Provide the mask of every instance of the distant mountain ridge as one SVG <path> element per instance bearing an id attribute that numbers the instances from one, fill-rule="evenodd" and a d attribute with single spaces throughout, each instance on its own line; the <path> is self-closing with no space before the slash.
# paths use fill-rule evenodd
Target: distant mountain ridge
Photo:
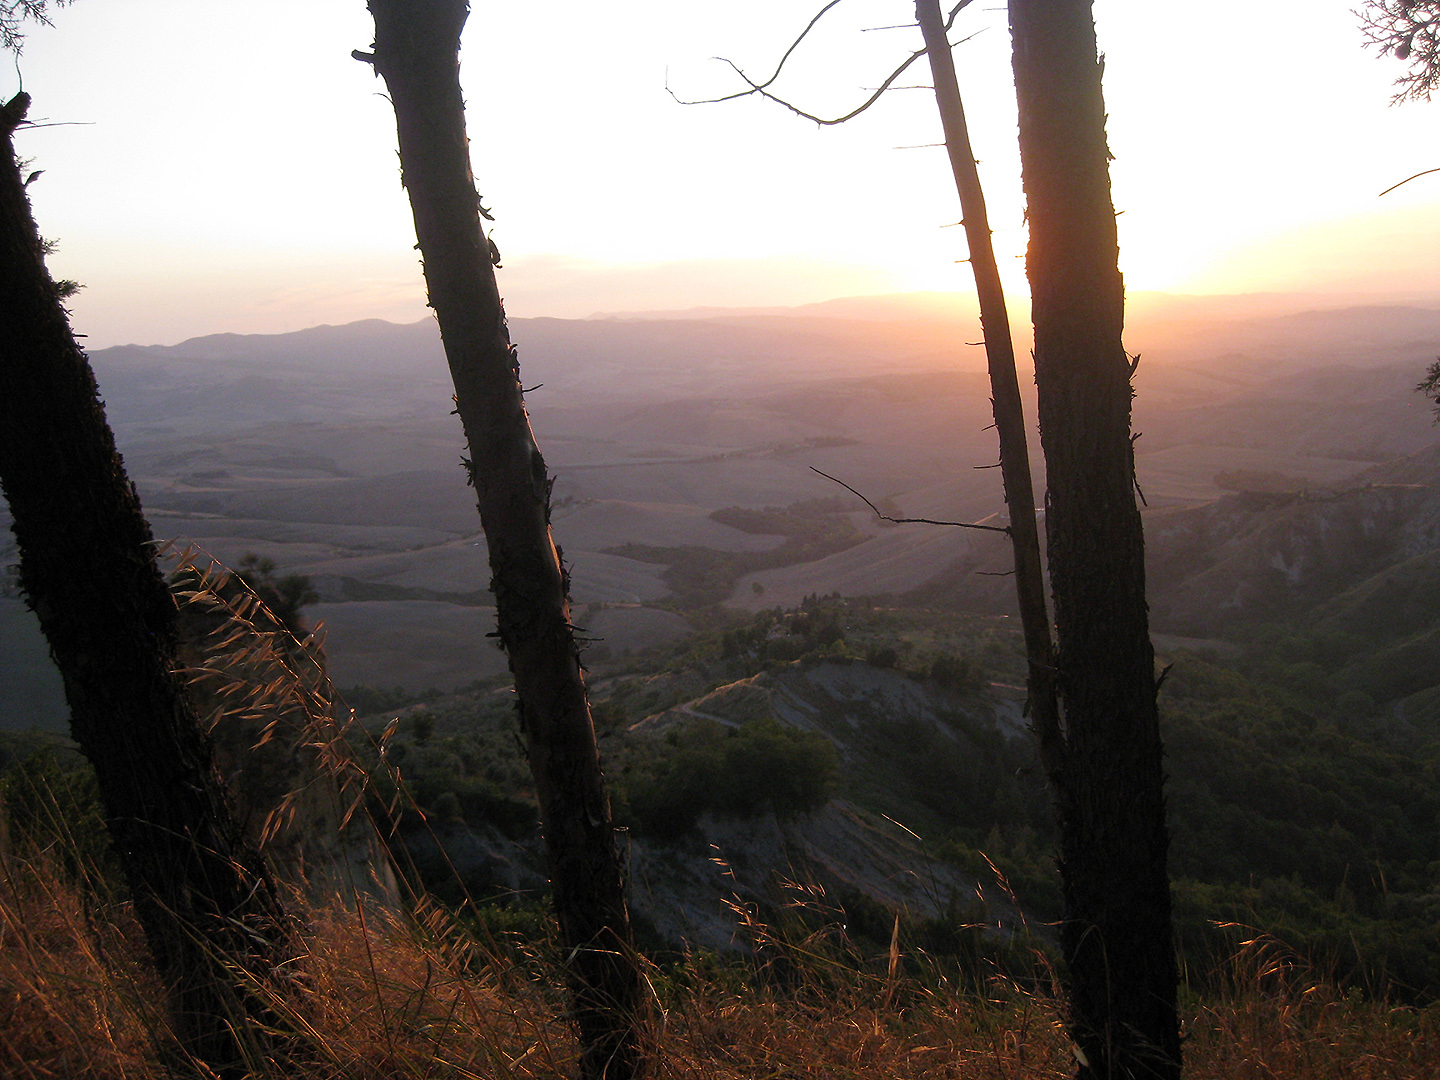
<path id="1" fill-rule="evenodd" d="M 831 365 L 830 375 L 880 366 L 880 370 L 903 369 L 918 362 L 983 370 L 983 357 L 969 341 L 978 341 L 978 313 L 969 294 L 916 293 L 840 299 L 788 308 L 703 308 L 675 311 L 604 314 L 587 319 L 511 318 L 511 337 L 546 367 L 568 358 L 606 369 L 626 357 L 644 369 L 663 360 L 681 366 L 722 357 L 750 357 L 781 380 L 795 372 L 775 365 L 777 358 Z M 1339 296 L 1268 294 L 1208 297 L 1138 292 L 1129 298 L 1127 343 L 1131 348 L 1159 350 L 1161 360 L 1181 359 L 1198 349 L 1213 359 L 1240 349 L 1264 361 L 1267 351 L 1287 363 L 1382 362 L 1401 352 L 1433 350 L 1440 335 L 1440 296 L 1432 304 L 1349 302 Z M 356 370 L 373 374 L 434 373 L 430 362 L 443 360 L 437 327 L 430 318 L 404 325 L 369 319 L 337 326 L 325 325 L 282 334 L 213 334 L 170 345 L 119 345 L 91 353 L 99 369 L 153 360 L 283 364 L 288 367 Z M 1017 338 L 1024 338 L 1023 311 L 1011 312 Z M 956 341 L 955 331 L 966 330 L 965 341 Z"/>

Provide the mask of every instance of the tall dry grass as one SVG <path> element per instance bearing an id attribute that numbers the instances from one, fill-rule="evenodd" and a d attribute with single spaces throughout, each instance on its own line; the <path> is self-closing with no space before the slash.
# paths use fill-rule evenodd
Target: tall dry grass
<path id="1" fill-rule="evenodd" d="M 748 937 L 755 950 L 744 964 L 699 955 L 652 975 L 664 1012 L 656 1043 L 660 1077 L 717 1080 L 858 1079 L 1048 1080 L 1073 1074 L 1058 996 L 1044 977 L 1024 986 L 996 974 L 980 987 L 948 978 L 938 962 L 917 976 L 893 943 L 890 954 L 865 963 L 835 924 L 788 935 L 739 916 L 736 933 Z M 539 947 L 479 938 L 448 912 L 425 901 L 405 915 L 337 903 L 307 910 L 309 930 L 297 997 L 276 1004 L 312 1049 L 307 1065 L 256 1069 L 257 1078 L 303 1080 L 481 1077 L 491 1080 L 573 1076 L 577 1048 L 565 1023 L 557 960 Z M 0 852 L 0 1075 L 18 1080 L 155 1080 L 167 1074 L 162 1053 L 171 1048 L 160 991 L 127 904 L 76 878 L 54 850 Z M 1408 1009 L 1341 993 L 1271 941 L 1255 938 L 1227 965 L 1216 989 L 1187 1005 L 1187 1074 L 1196 1080 L 1431 1080 L 1440 1074 L 1440 1011 Z"/>

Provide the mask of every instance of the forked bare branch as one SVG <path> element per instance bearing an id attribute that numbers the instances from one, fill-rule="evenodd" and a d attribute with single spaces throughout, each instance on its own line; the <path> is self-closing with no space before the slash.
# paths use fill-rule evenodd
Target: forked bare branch
<path id="1" fill-rule="evenodd" d="M 725 57 L 714 57 L 727 65 L 747 84 L 748 89 L 710 99 L 685 100 L 677 96 L 667 83 L 666 90 L 679 104 L 690 105 L 718 103 L 756 95 L 774 102 L 801 117 L 822 126 L 831 126 L 844 123 L 866 111 L 918 60 L 926 55 L 926 48 L 914 52 L 896 68 L 860 106 L 841 116 L 829 119 L 819 117 L 772 93 L 768 89 L 779 77 L 789 59 L 820 19 L 839 4 L 842 0 L 831 0 L 811 20 L 785 52 L 770 77 L 761 82 L 756 82 L 737 64 Z M 945 28 L 948 33 L 960 12 L 974 0 L 959 0 L 946 17 Z M 975 35 L 971 35 L 954 44 L 961 44 Z"/>

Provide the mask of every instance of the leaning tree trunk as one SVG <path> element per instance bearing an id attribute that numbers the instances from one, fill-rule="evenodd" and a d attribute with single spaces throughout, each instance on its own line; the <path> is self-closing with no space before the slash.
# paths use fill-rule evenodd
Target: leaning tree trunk
<path id="1" fill-rule="evenodd" d="M 1043 759 L 1053 762 L 1060 749 L 1052 638 L 1047 610 L 1028 444 L 1008 312 L 996 261 L 986 203 L 971 144 L 946 29 L 938 0 L 916 0 L 916 17 L 924 36 L 947 149 L 960 201 L 978 302 L 992 393 L 992 406 L 999 443 L 1002 481 L 1008 512 L 1018 604 L 1027 655 L 1027 706 Z"/>
<path id="2" fill-rule="evenodd" d="M 364 56 L 384 78 L 396 113 L 403 183 L 409 193 L 430 301 L 439 322 L 469 452 L 468 468 L 488 546 L 500 638 L 515 680 L 520 722 L 536 787 L 552 876 L 553 900 L 565 953 L 585 1077 L 619 1080 L 639 1074 L 645 1063 L 642 1042 L 651 1005 L 633 942 L 623 879 L 570 612 L 567 577 L 549 528 L 550 477 L 527 420 L 515 346 L 511 345 L 470 165 L 458 60 L 460 33 L 468 12 L 467 0 L 369 0 L 377 31 L 373 56 Z"/>
<path id="3" fill-rule="evenodd" d="M 95 768 L 111 839 L 125 872 L 137 913 L 167 991 L 174 1028 L 183 1049 L 223 1076 L 242 1076 L 246 1062 L 274 1052 L 275 1015 L 264 996 L 272 975 L 292 953 L 291 931 L 259 853 L 244 844 L 227 808 L 211 749 L 177 677 L 177 609 L 155 560 L 153 539 L 113 441 L 88 360 L 73 338 L 59 290 L 48 274 L 11 139 L 30 102 L 23 92 L 0 110 L 0 486 L 8 501 L 20 554 L 20 581 L 63 678 L 74 738 Z"/>
<path id="4" fill-rule="evenodd" d="M 1063 713 L 1064 758 L 1053 773 L 1061 831 L 1061 868 L 1066 909 L 1061 938 L 1070 984 L 1071 1022 L 1083 1078 L 1179 1077 L 1180 1059 L 1162 769 L 1153 651 L 1148 632 L 1142 524 L 1137 504 L 1130 419 L 1132 367 L 1122 347 L 1124 300 L 1109 176 L 1101 77 L 1090 0 L 1010 0 L 1009 7 L 1030 240 L 1028 252 L 1040 427 L 1047 468 L 1048 555 L 1057 633 L 1057 677 Z"/>

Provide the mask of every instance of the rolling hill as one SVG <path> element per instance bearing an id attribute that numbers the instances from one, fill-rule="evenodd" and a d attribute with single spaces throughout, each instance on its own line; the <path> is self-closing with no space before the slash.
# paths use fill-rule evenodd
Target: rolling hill
<path id="1" fill-rule="evenodd" d="M 686 630 L 675 614 L 675 588 L 698 551 L 741 608 L 794 602 L 810 593 L 905 593 L 926 588 L 982 610 L 1007 611 L 1002 579 L 972 579 L 974 570 L 1003 572 L 1004 549 L 988 537 L 878 524 L 860 502 L 811 470 L 821 468 L 902 515 L 976 521 L 1001 513 L 988 402 L 973 312 L 962 301 L 925 296 L 860 298 L 794 309 L 515 322 L 537 434 L 557 479 L 555 523 L 585 620 L 605 626 L 610 655 Z M 462 449 L 434 324 L 395 325 L 372 321 L 271 336 L 216 335 L 171 346 L 119 346 L 93 355 L 112 423 L 158 536 L 197 545 L 230 563 L 251 550 L 316 580 L 341 681 L 451 687 L 492 668 L 495 657 L 458 646 L 431 665 L 435 645 L 416 645 L 414 611 L 431 611 L 451 642 L 487 599 L 483 543 L 459 466 Z M 1409 389 L 1440 348 L 1440 312 L 1397 306 L 1327 307 L 1308 297 L 1184 298 L 1133 297 L 1130 344 L 1143 355 L 1136 381 L 1139 478 L 1149 508 L 1157 630 L 1195 636 L 1224 635 L 1224 588 L 1269 597 L 1276 557 L 1293 570 L 1275 530 L 1320 528 L 1319 503 L 1287 509 L 1262 503 L 1264 493 L 1339 493 L 1330 509 L 1390 502 L 1382 530 L 1403 529 L 1421 495 L 1352 494 L 1367 485 L 1433 483 L 1431 467 L 1415 458 L 1404 481 L 1365 472 L 1424 450 L 1436 437 L 1427 408 Z M 783 537 L 743 532 L 709 516 L 724 507 L 779 508 L 840 496 L 857 542 L 812 561 L 776 566 Z M 14 595 L 3 599 L 5 686 L 27 686 L 0 702 L 4 724 L 57 723 L 64 713 Z M 1377 575 L 1390 555 L 1363 556 L 1336 541 L 1304 557 L 1328 560 L 1326 576 L 1295 586 L 1317 602 L 1361 584 L 1359 563 Z M 650 549 L 644 561 L 616 552 L 630 543 Z M 0 561 L 15 559 L 7 537 L 0 541 Z"/>

